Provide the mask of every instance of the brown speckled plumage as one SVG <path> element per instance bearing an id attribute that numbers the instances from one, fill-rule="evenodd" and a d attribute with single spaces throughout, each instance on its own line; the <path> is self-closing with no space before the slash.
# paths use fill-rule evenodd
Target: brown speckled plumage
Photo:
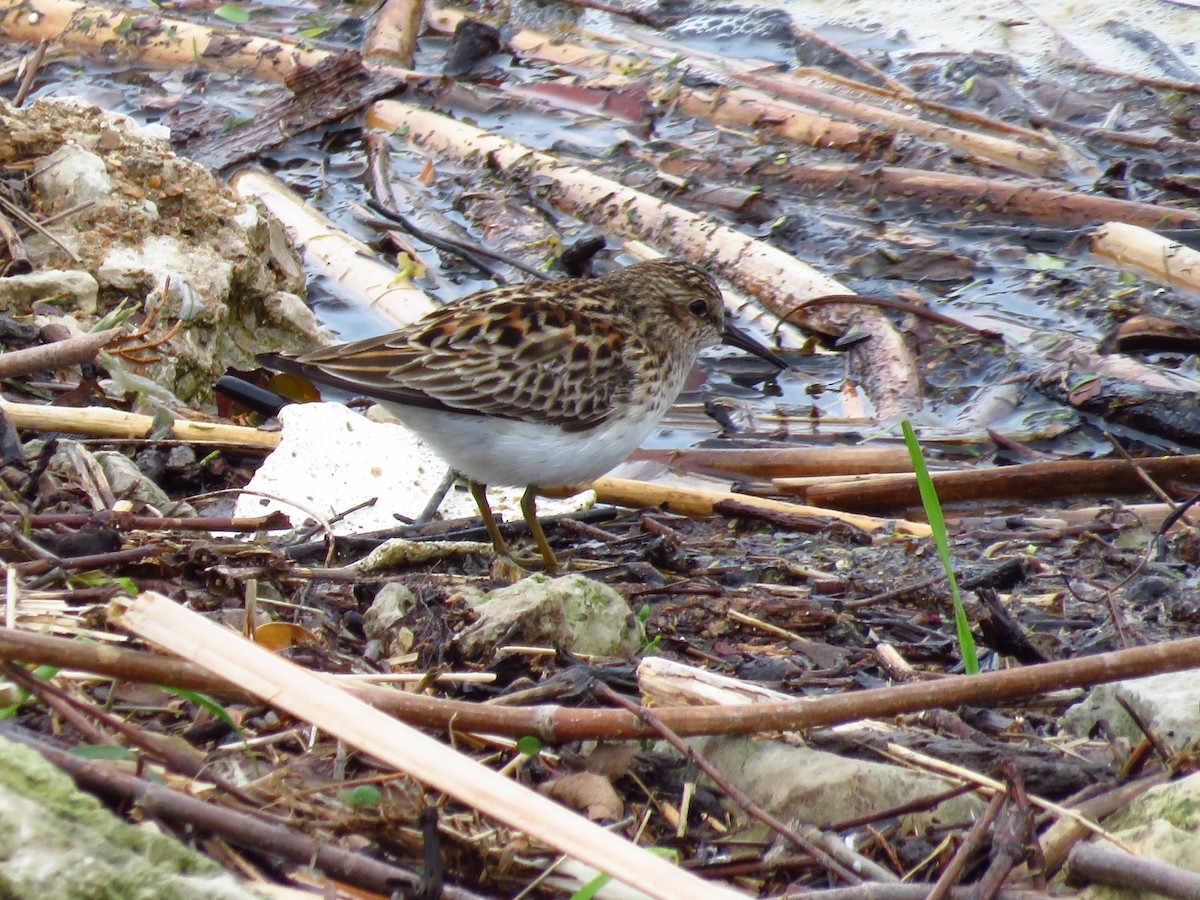
<path id="1" fill-rule="evenodd" d="M 636 264 L 599 278 L 510 285 L 465 296 L 407 327 L 381 336 L 315 351 L 295 359 L 292 366 L 317 380 L 332 380 L 369 396 L 418 407 L 544 423 L 572 431 L 587 430 L 628 409 L 654 406 L 650 397 L 672 380 L 667 374 L 690 367 L 699 348 L 719 341 L 724 325 L 724 309 L 718 285 L 703 270 L 679 260 L 660 260 Z"/>
<path id="2" fill-rule="evenodd" d="M 558 564 L 535 516 L 535 487 L 585 483 L 608 471 L 638 446 L 677 397 L 700 349 L 722 339 L 769 358 L 769 351 L 727 326 L 721 292 L 709 274 L 689 263 L 667 259 L 635 264 L 599 278 L 527 283 L 482 291 L 452 302 L 415 323 L 379 337 L 318 350 L 293 359 L 271 357 L 266 364 L 378 399 L 468 479 L 497 552 L 509 552 L 487 504 L 485 484 L 526 485 L 522 509 L 548 569 Z"/>

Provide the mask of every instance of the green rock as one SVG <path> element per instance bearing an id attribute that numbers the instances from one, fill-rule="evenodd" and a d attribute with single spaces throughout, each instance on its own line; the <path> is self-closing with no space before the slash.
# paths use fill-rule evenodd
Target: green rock
<path id="1" fill-rule="evenodd" d="M 150 826 L 134 827 L 114 816 L 96 797 L 78 790 L 71 779 L 32 748 L 0 738 L 0 855 L 0 897 L 15 900 L 182 900 L 236 900 L 262 898 L 205 857 Z"/>

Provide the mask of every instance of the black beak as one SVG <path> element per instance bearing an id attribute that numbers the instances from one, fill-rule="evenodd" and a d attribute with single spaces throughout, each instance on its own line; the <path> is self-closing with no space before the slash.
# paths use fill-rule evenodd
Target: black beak
<path id="1" fill-rule="evenodd" d="M 782 371 L 790 367 L 780 356 L 733 325 L 726 323 L 721 342 L 752 354 L 770 363 Z"/>

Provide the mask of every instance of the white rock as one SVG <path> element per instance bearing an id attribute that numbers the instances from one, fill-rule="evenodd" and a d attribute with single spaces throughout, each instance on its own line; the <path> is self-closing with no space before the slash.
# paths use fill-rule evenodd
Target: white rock
<path id="1" fill-rule="evenodd" d="M 35 183 L 42 198 L 60 204 L 64 207 L 90 201 L 98 202 L 108 197 L 113 192 L 113 185 L 105 164 L 100 156 L 75 145 L 64 145 L 42 160 L 34 176 Z"/>

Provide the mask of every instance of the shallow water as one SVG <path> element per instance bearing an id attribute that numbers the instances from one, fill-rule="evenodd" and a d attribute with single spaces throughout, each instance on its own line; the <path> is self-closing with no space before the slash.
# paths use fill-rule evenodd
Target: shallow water
<path id="1" fill-rule="evenodd" d="M 732 210 L 701 207 L 775 243 L 860 293 L 918 298 L 945 313 L 989 327 L 1008 320 L 1045 333 L 1061 332 L 1093 341 L 1129 311 L 1187 309 L 1186 300 L 1092 258 L 1069 233 L 1049 252 L 1006 219 L 897 201 L 805 196 L 781 182 L 762 182 L 749 173 L 728 183 L 760 190 L 753 202 Z M 974 90 L 986 80 L 1027 100 L 1037 79 L 1055 78 L 1117 116 L 1103 123 L 1085 109 L 1075 120 L 1114 127 L 1136 122 L 1137 131 L 1180 130 L 1170 111 L 1149 109 L 1127 85 L 1060 65 L 1073 53 L 1119 69 L 1163 74 L 1197 64 L 1200 13 L 1165 4 L 1133 3 L 1122 10 L 1137 29 L 1115 27 L 1107 4 L 1010 3 L 987 6 L 950 2 L 906 4 L 900 20 L 894 3 L 835 3 L 794 1 L 782 7 L 795 21 L 854 51 L 899 79 L 947 102 L 976 106 Z M 746 129 L 718 129 L 664 112 L 648 134 L 635 122 L 552 108 L 508 90 L 559 74 L 499 52 L 485 62 L 480 86 L 454 96 L 475 105 L 445 109 L 540 150 L 549 149 L 656 191 L 665 187 L 654 167 L 656 155 L 678 147 L 711 165 L 770 159 L 782 151 L 799 163 L 856 163 L 849 155 L 772 144 Z M 203 102 L 222 116 L 250 117 L 281 94 L 281 88 L 215 72 L 165 72 L 91 63 L 80 67 L 74 59 L 48 64 L 32 96 L 76 94 L 144 121 L 169 121 L 171 110 Z M 897 314 L 921 357 L 929 392 L 920 420 L 932 431 L 984 426 L 972 412 L 990 403 L 990 386 L 1038 364 L 1022 346 L 998 355 L 961 336 L 935 331 Z M 847 403 L 842 357 L 798 356 L 795 369 L 772 381 L 769 392 L 753 382 L 734 391 L 735 363 L 709 359 L 700 366 L 711 378 L 686 398 L 694 403 L 731 393 L 755 431 L 773 423 L 792 434 L 812 430 L 811 414 L 852 420 L 845 428 L 856 431 L 860 411 Z M 356 121 L 305 134 L 263 155 L 265 164 L 349 232 L 367 241 L 376 235 L 350 206 L 366 201 L 365 159 Z M 778 9 L 766 3 L 699 5 L 664 34 L 680 53 L 689 47 L 731 58 L 807 62 L 808 46 L 789 33 Z M 325 46 L 356 47 L 363 33 L 362 4 L 252 3 L 247 30 L 287 36 L 302 34 Z M 497 189 L 452 163 L 440 159 L 431 185 L 412 184 L 428 160 L 397 136 L 390 139 L 393 180 L 408 179 L 417 198 L 485 238 L 482 227 L 459 209 L 464 192 Z M 1070 143 L 1078 158 L 1073 180 L 1090 185 L 1105 169 L 1129 159 L 1145 159 L 1180 177 L 1195 174 L 1192 158 L 1079 143 Z M 347 340 L 389 327 L 379 316 L 343 301 L 336 284 L 313 283 L 310 297 L 318 314 Z M 516 17 L 541 23 L 568 20 L 619 37 L 647 31 L 606 13 L 523 2 Z M 480 273 L 432 250 L 423 257 L 437 281 L 428 288 L 444 300 L 489 286 Z M 995 175 L 912 139 L 900 138 L 890 160 L 904 165 Z M 1063 411 L 1029 391 L 1018 391 L 1017 411 L 994 422 L 1019 431 Z M 432 34 L 421 39 L 416 69 L 438 73 L 448 40 Z M 1126 178 L 1126 192 L 1135 199 L 1186 201 L 1158 189 L 1153 172 L 1144 179 Z M 558 214 L 553 222 L 568 242 L 589 232 L 587 225 Z M 1185 374 L 1196 373 L 1192 356 L 1161 354 L 1153 359 Z M 672 420 L 697 428 L 705 419 L 685 408 Z M 719 171 L 709 168 L 701 182 L 721 186 Z"/>

